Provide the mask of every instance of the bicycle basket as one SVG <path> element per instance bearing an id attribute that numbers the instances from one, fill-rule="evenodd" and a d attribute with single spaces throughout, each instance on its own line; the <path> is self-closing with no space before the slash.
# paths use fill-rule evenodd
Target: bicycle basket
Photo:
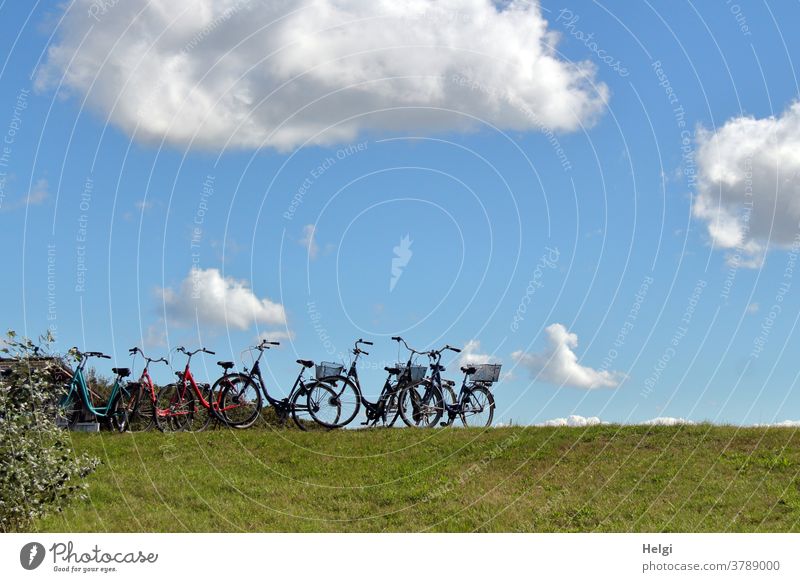
<path id="1" fill-rule="evenodd" d="M 316 378 L 319 380 L 341 375 L 345 366 L 340 364 L 329 362 L 322 362 L 316 366 Z"/>
<path id="2" fill-rule="evenodd" d="M 476 370 L 474 374 L 471 377 L 472 381 L 484 383 L 493 383 L 498 381 L 502 364 L 480 364 L 475 366 Z"/>
<path id="3" fill-rule="evenodd" d="M 422 380 L 425 376 L 427 370 L 427 366 L 421 365 L 412 365 L 410 372 L 412 382 L 418 382 Z M 396 367 L 400 369 L 400 376 L 403 376 L 405 374 L 407 365 L 398 363 Z"/>

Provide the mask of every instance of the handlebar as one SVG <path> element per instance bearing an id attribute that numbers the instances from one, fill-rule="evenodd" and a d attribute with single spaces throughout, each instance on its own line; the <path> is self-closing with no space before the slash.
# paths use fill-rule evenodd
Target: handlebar
<path id="1" fill-rule="evenodd" d="M 177 351 L 181 352 L 190 357 L 196 354 L 201 352 L 213 355 L 215 355 L 215 352 L 202 347 L 192 351 L 187 350 L 184 346 L 178 346 Z"/>
<path id="2" fill-rule="evenodd" d="M 101 352 L 93 351 L 82 352 L 77 346 L 74 346 L 71 351 L 73 351 L 78 355 L 80 359 L 92 357 L 97 357 L 107 359 L 111 359 L 111 356 L 105 354 Z"/>
<path id="3" fill-rule="evenodd" d="M 133 347 L 128 350 L 130 355 L 134 356 L 138 353 L 144 358 L 148 365 L 151 363 L 157 363 L 162 362 L 169 365 L 169 361 L 163 357 L 157 359 L 146 356 L 142 349 L 137 347 Z"/>
<path id="4" fill-rule="evenodd" d="M 270 346 L 279 346 L 280 342 L 273 341 L 269 341 L 265 339 L 259 344 L 259 345 L 255 346 L 254 345 L 255 349 L 263 350 L 266 349 L 270 349 L 269 345 Z"/>

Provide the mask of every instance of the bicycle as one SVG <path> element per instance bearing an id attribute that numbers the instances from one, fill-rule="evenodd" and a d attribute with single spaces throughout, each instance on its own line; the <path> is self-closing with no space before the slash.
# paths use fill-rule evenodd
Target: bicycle
<path id="1" fill-rule="evenodd" d="M 420 382 L 406 387 L 401 397 L 401 414 L 405 414 L 404 421 L 411 426 L 430 428 L 436 426 L 446 409 L 445 392 L 453 402 L 457 400 L 452 388 L 453 383 L 447 380 L 442 379 L 441 374 L 446 368 L 440 363 L 444 351 L 452 351 L 460 354 L 460 349 L 445 345 L 442 349 L 415 353 L 428 356 L 429 360 L 430 377 L 424 379 Z"/>
<path id="2" fill-rule="evenodd" d="M 370 354 L 359 347 L 361 345 L 372 345 L 374 343 L 360 339 L 355 342 L 352 352 L 353 356 L 347 375 L 342 375 L 343 365 L 322 362 L 332 371 L 339 370 L 336 374 L 326 374 L 321 378 L 324 383 L 335 391 L 334 399 L 326 399 L 313 393 L 308 396 L 319 408 L 311 407 L 311 414 L 317 422 L 329 428 L 340 428 L 349 425 L 360 411 L 361 405 L 365 408 L 366 420 L 360 424 L 367 426 L 376 426 L 380 423 L 387 427 L 393 427 L 401 413 L 400 402 L 400 395 L 404 387 L 420 380 L 424 376 L 425 366 L 412 366 L 413 352 L 407 364 L 384 368 L 388 375 L 377 401 L 371 402 L 363 394 L 357 370 L 357 363 L 360 356 Z M 338 422 L 332 423 L 322 418 L 326 406 L 339 407 L 341 416 Z M 404 341 L 399 337 L 394 337 L 394 341 Z M 397 381 L 391 381 L 395 376 Z"/>
<path id="3" fill-rule="evenodd" d="M 161 363 L 170 364 L 164 357 L 158 359 L 147 357 L 139 347 L 129 348 L 129 354 L 134 357 L 139 353 L 145 359 L 145 365 L 137 382 L 129 383 L 130 393 L 130 398 L 125 399 L 123 393 L 122 406 L 126 410 L 128 419 L 128 429 L 132 432 L 143 432 L 151 429 L 155 423 L 154 411 L 157 399 L 155 386 L 149 373 L 149 367 L 151 363 Z"/>
<path id="4" fill-rule="evenodd" d="M 302 430 L 308 430 L 309 419 L 303 414 L 309 415 L 311 406 L 318 406 L 308 399 L 311 389 L 318 388 L 318 397 L 330 399 L 335 396 L 334 392 L 317 379 L 307 384 L 303 377 L 306 369 L 314 367 L 314 361 L 297 359 L 297 363 L 302 366 L 287 398 L 275 398 L 270 394 L 261 372 L 260 363 L 265 351 L 281 343 L 264 340 L 259 345 L 249 348 L 259 352 L 250 370 L 245 368 L 243 372 L 227 372 L 234 367 L 234 363 L 229 361 L 221 361 L 217 364 L 223 368 L 224 374 L 212 385 L 211 394 L 221 394 L 220 401 L 234 403 L 240 400 L 255 401 L 259 413 L 262 406 L 262 396 L 275 411 L 280 425 L 284 425 L 290 416 L 297 427 Z M 225 404 L 218 410 L 227 422 L 237 423 L 230 415 L 238 412 L 235 407 Z M 333 417 L 333 422 L 338 421 L 338 411 Z"/>
<path id="5" fill-rule="evenodd" d="M 208 383 L 198 384 L 192 374 L 190 367 L 191 358 L 200 352 L 215 355 L 213 351 L 203 348 L 190 351 L 181 346 L 176 349 L 188 357 L 183 372 L 176 372 L 178 382 L 166 386 L 159 392 L 154 410 L 154 417 L 157 427 L 163 432 L 189 430 L 197 432 L 205 430 L 214 419 L 234 428 L 245 428 L 253 424 L 257 418 L 260 407 L 251 409 L 246 421 L 234 422 L 229 421 L 219 412 L 225 406 L 222 393 L 215 397 Z M 241 399 L 236 405 L 243 408 L 249 404 Z"/>
<path id="6" fill-rule="evenodd" d="M 95 406 L 92 401 L 92 394 L 87 383 L 84 371 L 89 359 L 93 357 L 112 359 L 101 352 L 88 351 L 82 353 L 77 347 L 73 347 L 71 351 L 77 359 L 78 363 L 72 375 L 69 385 L 59 403 L 57 415 L 57 423 L 72 429 L 79 421 L 83 411 L 87 411 L 94 416 L 101 419 L 113 429 L 121 432 L 126 430 L 127 424 L 127 414 L 124 408 L 119 406 L 122 393 L 128 396 L 127 386 L 122 385 L 123 379 L 130 375 L 130 369 L 116 367 L 111 370 L 116 376 L 111 392 L 105 404 L 101 406 Z"/>
<path id="7" fill-rule="evenodd" d="M 477 365 L 461 367 L 464 377 L 458 397 L 454 399 L 453 404 L 444 404 L 448 415 L 446 422 L 441 422 L 442 426 L 452 426 L 456 416 L 460 417 L 464 427 L 487 427 L 491 425 L 495 408 L 494 398 L 489 388 L 493 383 L 498 381 L 501 368 L 501 364 L 477 364 Z"/>

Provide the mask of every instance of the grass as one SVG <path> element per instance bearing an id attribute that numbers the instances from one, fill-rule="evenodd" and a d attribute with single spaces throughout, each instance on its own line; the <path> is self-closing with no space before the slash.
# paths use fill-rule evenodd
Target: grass
<path id="1" fill-rule="evenodd" d="M 489 430 L 446 429 L 425 431 L 402 429 L 302 433 L 290 430 L 215 431 L 196 434 L 74 434 L 74 448 L 100 457 L 102 465 L 89 479 L 89 500 L 74 502 L 69 509 L 38 522 L 36 531 L 193 531 L 652 531 L 695 532 L 744 531 L 800 532 L 800 434 L 791 429 L 722 427 L 706 425 L 670 427 L 606 426 L 583 428 L 500 428 Z"/>

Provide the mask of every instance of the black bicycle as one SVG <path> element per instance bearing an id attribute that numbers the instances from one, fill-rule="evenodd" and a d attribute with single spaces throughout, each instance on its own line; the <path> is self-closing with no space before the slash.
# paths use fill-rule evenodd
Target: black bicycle
<path id="1" fill-rule="evenodd" d="M 219 412 L 227 423 L 236 424 L 241 420 L 237 416 L 241 410 L 236 404 L 243 401 L 260 411 L 264 400 L 273 407 L 279 424 L 284 426 L 290 415 L 297 428 L 308 431 L 309 425 L 316 421 L 325 426 L 329 424 L 318 421 L 312 410 L 321 408 L 313 398 L 320 398 L 329 401 L 335 398 L 335 391 L 318 380 L 305 381 L 304 374 L 307 369 L 315 366 L 314 362 L 309 360 L 296 360 L 302 367 L 287 398 L 274 398 L 269 392 L 261 372 L 260 361 L 265 351 L 280 343 L 264 340 L 258 345 L 249 349 L 259 352 L 251 369 L 244 368 L 243 372 L 229 372 L 235 365 L 230 361 L 221 361 L 217 364 L 222 367 L 224 372 L 211 388 L 211 393 L 215 395 L 219 394 L 218 400 L 222 402 Z M 325 416 L 327 422 L 335 424 L 338 420 L 338 412 L 326 403 L 324 415 L 321 411 L 319 417 Z"/>
<path id="2" fill-rule="evenodd" d="M 366 426 L 393 426 L 400 415 L 400 397 L 404 387 L 421 380 L 428 366 L 412 366 L 413 353 L 406 364 L 383 368 L 388 374 L 378 398 L 375 402 L 368 400 L 363 393 L 357 369 L 357 363 L 360 355 L 370 355 L 359 346 L 374 344 L 359 338 L 355 343 L 352 351 L 353 359 L 346 375 L 342 374 L 344 365 L 322 362 L 324 367 L 318 376 L 325 385 L 334 391 L 334 398 L 328 399 L 311 391 L 310 398 L 318 405 L 311 409 L 312 416 L 321 424 L 330 428 L 340 428 L 348 425 L 354 420 L 363 405 L 367 419 L 360 424 Z M 340 417 L 336 424 L 326 420 L 326 407 L 331 407 L 339 411 Z M 391 338 L 399 342 L 404 341 L 399 337 Z"/>
<path id="3" fill-rule="evenodd" d="M 442 349 L 416 353 L 426 355 L 430 360 L 428 368 L 432 371 L 430 376 L 417 383 L 412 384 L 404 388 L 401 398 L 400 410 L 407 425 L 419 427 L 435 427 L 447 408 L 447 395 L 451 402 L 455 402 L 456 398 L 452 388 L 453 382 L 442 379 L 441 374 L 446 369 L 441 363 L 443 352 L 448 351 L 460 353 L 460 349 L 445 345 Z"/>
<path id="4" fill-rule="evenodd" d="M 501 364 L 479 364 L 461 367 L 464 377 L 458 396 L 450 403 L 445 403 L 447 418 L 441 426 L 451 426 L 457 416 L 461 418 L 462 423 L 468 427 L 487 427 L 491 425 L 495 408 L 495 401 L 490 389 L 491 385 L 499 380 Z"/>

